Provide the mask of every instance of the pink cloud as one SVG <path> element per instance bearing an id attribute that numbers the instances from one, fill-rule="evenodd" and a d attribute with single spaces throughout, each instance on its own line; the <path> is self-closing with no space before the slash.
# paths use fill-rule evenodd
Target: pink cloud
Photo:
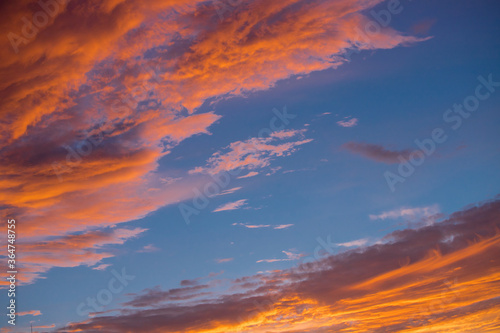
<path id="1" fill-rule="evenodd" d="M 190 173 L 198 173 L 203 172 L 211 174 L 216 174 L 222 171 L 230 171 L 236 169 L 251 170 L 260 169 L 269 166 L 272 158 L 277 157 L 287 156 L 296 151 L 298 146 L 311 142 L 313 139 L 304 139 L 283 143 L 276 143 L 277 140 L 282 140 L 304 135 L 304 130 L 299 131 L 282 131 L 271 133 L 270 137 L 262 138 L 252 138 L 245 141 L 239 141 L 231 143 L 225 150 L 225 152 L 220 151 L 215 153 L 209 159 L 206 167 L 198 167 L 190 171 Z"/>
<path id="2" fill-rule="evenodd" d="M 249 172 L 248 174 L 238 177 L 238 179 L 250 178 L 251 177 L 255 176 L 259 174 L 258 172 L 252 171 L 253 172 Z"/>
<path id="3" fill-rule="evenodd" d="M 152 244 L 148 244 L 150 245 L 146 245 L 141 249 L 136 252 L 142 253 L 145 253 L 156 252 L 160 250 L 160 249 L 156 247 Z"/>
<path id="4" fill-rule="evenodd" d="M 294 225 L 294 224 L 273 225 L 265 224 L 253 225 L 255 224 L 238 223 L 234 223 L 231 225 L 235 226 L 239 225 L 250 229 L 269 228 L 273 227 L 272 228 L 277 230 L 286 229 Z"/>
<path id="5" fill-rule="evenodd" d="M 269 263 L 287 261 L 294 261 L 306 256 L 305 254 L 295 253 L 292 251 L 282 251 L 286 256 L 288 258 L 280 259 L 262 259 L 255 262 L 260 263 Z"/>
<path id="6" fill-rule="evenodd" d="M 224 195 L 231 194 L 243 188 L 241 187 L 236 187 L 229 189 L 225 190 L 218 194 L 219 195 Z"/>
<path id="7" fill-rule="evenodd" d="M 216 259 L 215 261 L 220 264 L 221 263 L 225 263 L 230 262 L 234 260 L 234 258 L 223 258 L 221 259 Z"/>
<path id="8" fill-rule="evenodd" d="M 105 270 L 106 268 L 111 266 L 111 264 L 101 264 L 97 266 L 92 268 L 94 270 Z"/>
<path id="9" fill-rule="evenodd" d="M 216 208 L 213 212 L 218 212 L 231 210 L 235 210 L 239 209 L 243 207 L 247 204 L 247 199 L 242 199 L 234 202 L 230 202 L 222 205 Z"/>
<path id="10" fill-rule="evenodd" d="M 342 127 L 353 127 L 357 125 L 358 123 L 358 119 L 356 118 L 352 118 L 348 120 L 345 120 L 337 121 L 337 124 Z"/>
<path id="11" fill-rule="evenodd" d="M 279 225 L 272 227 L 275 229 L 286 229 L 293 226 L 295 224 L 282 224 L 284 225 Z"/>
<path id="12" fill-rule="evenodd" d="M 241 223 L 234 223 L 231 225 L 236 226 L 234 225 L 239 225 L 250 229 L 254 229 L 265 228 L 271 227 L 271 225 L 256 225 Z"/>

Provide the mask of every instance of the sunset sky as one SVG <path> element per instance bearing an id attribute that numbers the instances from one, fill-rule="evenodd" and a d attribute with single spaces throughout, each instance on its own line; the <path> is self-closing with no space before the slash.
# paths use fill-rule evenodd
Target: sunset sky
<path id="1" fill-rule="evenodd" d="M 7 219 L 16 219 L 17 325 L 7 324 L 7 279 L 0 282 L 2 332 L 47 332 L 162 333 L 185 332 L 219 333 L 428 332 L 500 332 L 500 3 L 495 0 L 275 0 L 20 0 L 1 2 L 0 93 L 0 187 L 2 276 L 7 277 Z"/>

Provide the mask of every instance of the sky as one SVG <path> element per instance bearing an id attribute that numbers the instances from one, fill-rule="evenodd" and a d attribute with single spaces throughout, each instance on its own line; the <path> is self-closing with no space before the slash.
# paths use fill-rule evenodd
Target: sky
<path id="1" fill-rule="evenodd" d="M 0 155 L 1 263 L 0 301 L 4 310 L 9 304 L 7 221 L 16 220 L 16 325 L 9 324 L 5 310 L 0 328 L 3 332 L 50 332 L 161 333 L 180 332 L 287 332 L 500 332 L 500 132 L 500 5 L 498 1 L 362 0 L 148 0 L 24 0 L 1 3 L 0 92 Z"/>

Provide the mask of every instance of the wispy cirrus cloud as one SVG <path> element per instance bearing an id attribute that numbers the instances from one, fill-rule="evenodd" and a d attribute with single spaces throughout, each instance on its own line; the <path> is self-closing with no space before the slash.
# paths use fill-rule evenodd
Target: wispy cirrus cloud
<path id="1" fill-rule="evenodd" d="M 272 227 L 275 229 L 286 229 L 291 227 L 295 225 L 293 224 L 281 224 L 283 225 L 279 225 Z"/>
<path id="2" fill-rule="evenodd" d="M 27 316 L 25 315 L 37 316 L 42 315 L 41 311 L 39 310 L 31 310 L 29 311 L 25 311 L 19 312 L 18 311 L 17 316 Z"/>
<path id="3" fill-rule="evenodd" d="M 222 205 L 218 207 L 214 210 L 211 212 L 218 212 L 232 210 L 236 210 L 241 208 L 247 205 L 247 199 L 242 199 L 234 202 L 230 202 Z"/>
<path id="4" fill-rule="evenodd" d="M 259 224 L 254 224 L 236 223 L 231 224 L 234 226 L 238 225 L 242 226 L 246 228 L 252 229 L 267 228 L 271 227 L 271 225 Z"/>
<path id="5" fill-rule="evenodd" d="M 276 259 L 262 259 L 255 262 L 260 263 L 269 263 L 287 261 L 293 261 L 298 260 L 303 257 L 307 255 L 303 254 L 294 252 L 296 251 L 290 250 L 289 251 L 283 250 L 282 253 L 286 254 L 286 258 Z"/>
<path id="6" fill-rule="evenodd" d="M 152 244 L 147 244 L 149 245 L 145 245 L 144 247 L 137 251 L 137 252 L 142 253 L 148 253 L 160 251 L 161 250 Z"/>
<path id="7" fill-rule="evenodd" d="M 439 214 L 440 210 L 439 206 L 437 204 L 428 206 L 420 207 L 404 207 L 384 212 L 377 214 L 369 215 L 369 219 L 373 220 L 400 219 L 398 218 L 408 219 L 414 221 L 421 219 L 428 219 Z"/>
<path id="8" fill-rule="evenodd" d="M 266 228 L 270 228 L 278 230 L 285 229 L 292 227 L 294 224 L 271 225 L 269 224 L 256 224 L 238 223 L 234 223 L 231 225 L 235 226 L 240 225 L 238 226 L 242 226 L 246 228 L 253 229 Z"/>
<path id="9" fill-rule="evenodd" d="M 342 147 L 352 153 L 359 155 L 377 162 L 383 162 L 381 163 L 391 164 L 400 163 L 401 159 L 406 160 L 412 152 L 411 150 L 390 150 L 380 145 L 367 143 L 353 142 L 349 142 L 342 145 Z"/>
<path id="10" fill-rule="evenodd" d="M 239 179 L 241 179 L 253 177 L 259 174 L 258 172 L 253 171 L 251 172 L 250 172 L 245 175 L 237 177 Z"/>
<path id="11" fill-rule="evenodd" d="M 347 120 L 343 120 L 337 121 L 337 124 L 341 127 L 347 127 L 347 128 L 356 126 L 358 123 L 358 119 L 356 118 L 351 118 Z"/>
<path id="12" fill-rule="evenodd" d="M 226 190 L 220 191 L 222 192 L 217 195 L 224 195 L 231 194 L 243 188 L 241 187 L 233 187 L 235 188 L 231 188 Z"/>
<path id="13" fill-rule="evenodd" d="M 337 246 L 346 247 L 358 247 L 366 245 L 369 243 L 369 239 L 367 238 L 362 238 L 364 239 L 360 239 L 352 241 L 342 243 L 338 243 L 336 244 Z"/>
<path id="14" fill-rule="evenodd" d="M 234 258 L 220 258 L 215 260 L 218 264 L 230 262 L 234 260 Z"/>
<path id="15" fill-rule="evenodd" d="M 315 262 L 280 271 L 273 271 L 235 279 L 232 284 L 238 292 L 217 294 L 194 304 L 165 304 L 151 308 L 152 304 L 158 304 L 155 298 L 142 297 L 145 303 L 134 311 L 123 309 L 113 316 L 99 316 L 61 328 L 59 332 L 82 330 L 91 333 L 104 330 L 111 333 L 122 333 L 132 329 L 136 332 L 171 332 L 188 331 L 220 333 L 238 330 L 242 332 L 290 332 L 294 331 L 323 332 L 349 330 L 359 332 L 396 332 L 410 329 L 434 332 L 452 331 L 467 332 L 495 331 L 500 328 L 496 314 L 499 310 L 500 286 L 497 282 L 500 275 L 500 214 L 500 201 L 496 200 L 457 212 L 440 222 L 417 229 L 398 230 L 385 237 L 386 242 L 323 257 Z M 144 317 L 150 318 L 147 322 L 141 321 Z"/>
<path id="16" fill-rule="evenodd" d="M 112 265 L 110 264 L 101 264 L 97 266 L 92 268 L 94 270 L 104 270 Z"/>
<path id="17" fill-rule="evenodd" d="M 311 142 L 313 139 L 303 139 L 305 130 L 283 130 L 271 133 L 268 137 L 253 138 L 243 141 L 237 141 L 232 143 L 222 151 L 217 152 L 210 157 L 206 167 L 198 167 L 190 171 L 191 174 L 202 173 L 216 174 L 223 171 L 229 171 L 237 169 L 248 170 L 260 169 L 269 166 L 273 158 L 287 156 L 296 151 L 298 146 Z M 246 175 L 246 178 L 257 174 L 254 170 Z M 300 139 L 282 143 L 278 142 L 285 140 L 290 140 L 297 137 Z"/>

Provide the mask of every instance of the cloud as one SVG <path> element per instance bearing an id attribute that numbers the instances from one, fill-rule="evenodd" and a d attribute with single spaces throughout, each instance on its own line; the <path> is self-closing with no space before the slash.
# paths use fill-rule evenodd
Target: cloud
<path id="1" fill-rule="evenodd" d="M 348 120 L 343 120 L 337 121 L 337 124 L 342 127 L 353 127 L 357 125 L 358 123 L 358 119 L 356 118 L 352 118 Z"/>
<path id="2" fill-rule="evenodd" d="M 217 273 L 212 272 L 208 274 L 208 276 L 203 277 L 199 277 L 194 279 L 188 280 L 188 279 L 180 281 L 180 285 L 184 287 L 185 286 L 195 286 L 200 284 L 200 282 L 198 281 L 208 278 L 212 278 L 220 275 L 224 273 L 224 271 L 221 271 Z"/>
<path id="3" fill-rule="evenodd" d="M 294 224 L 273 225 L 262 224 L 258 225 L 257 225 L 242 223 L 234 223 L 231 225 L 235 226 L 239 225 L 250 229 L 269 228 L 273 227 L 272 228 L 277 230 L 284 229 L 288 228 L 294 225 Z"/>
<path id="4" fill-rule="evenodd" d="M 218 264 L 230 262 L 234 260 L 234 258 L 223 258 L 221 259 L 217 259 L 215 260 Z"/>
<path id="5" fill-rule="evenodd" d="M 267 228 L 271 227 L 271 225 L 266 225 L 260 224 L 262 225 L 256 225 L 241 223 L 233 223 L 232 225 L 234 226 L 239 225 L 250 229 Z"/>
<path id="6" fill-rule="evenodd" d="M 417 22 L 416 24 L 412 25 L 411 30 L 414 34 L 419 35 L 427 35 L 429 31 L 436 22 L 438 20 L 434 19 L 425 19 L 425 20 Z"/>
<path id="7" fill-rule="evenodd" d="M 19 312 L 18 311 L 17 316 L 23 316 L 28 315 L 37 316 L 42 315 L 41 311 L 39 310 L 29 310 L 31 311 L 27 311 Z"/>
<path id="8" fill-rule="evenodd" d="M 257 263 L 263 263 L 261 262 L 269 263 L 287 261 L 293 261 L 298 260 L 303 257 L 305 256 L 305 254 L 301 254 L 295 253 L 292 251 L 284 251 L 286 250 L 282 251 L 286 256 L 288 258 L 282 259 L 262 259 L 257 261 Z"/>
<path id="9" fill-rule="evenodd" d="M 90 267 L 96 265 L 103 259 L 113 257 L 112 252 L 106 249 L 111 245 L 120 245 L 125 243 L 129 239 L 137 237 L 148 229 L 140 228 L 128 229 L 122 228 L 115 228 L 106 230 L 92 231 L 76 234 L 61 236 L 49 240 L 30 242 L 18 240 L 18 245 L 24 249 L 18 253 L 19 259 L 19 270 L 18 279 L 20 284 L 26 284 L 31 283 L 37 279 L 42 277 L 41 275 L 53 267 L 73 267 L 84 265 Z M 0 283 L 5 286 L 7 281 Z"/>
<path id="10" fill-rule="evenodd" d="M 359 247 L 368 244 L 369 240 L 370 239 L 365 238 L 364 239 L 360 239 L 348 242 L 340 243 L 335 244 L 338 246 L 345 247 Z"/>
<path id="11" fill-rule="evenodd" d="M 294 225 L 295 224 L 282 224 L 284 225 L 279 225 L 272 227 L 275 229 L 286 229 Z"/>
<path id="12" fill-rule="evenodd" d="M 50 324 L 52 325 L 46 325 L 34 326 L 32 327 L 36 329 L 43 328 L 55 328 L 56 325 L 54 324 Z"/>
<path id="13" fill-rule="evenodd" d="M 106 268 L 111 266 L 111 264 L 101 264 L 97 266 L 92 268 L 94 270 L 105 270 Z"/>
<path id="14" fill-rule="evenodd" d="M 180 284 L 182 286 L 195 286 L 199 284 L 199 282 L 197 282 L 201 279 L 199 278 L 191 280 L 182 280 Z"/>
<path id="15" fill-rule="evenodd" d="M 222 205 L 216 208 L 213 212 L 218 212 L 232 210 L 236 210 L 241 208 L 247 204 L 247 199 L 242 199 L 234 202 L 230 202 Z"/>
<path id="16" fill-rule="evenodd" d="M 224 195 L 231 194 L 241 189 L 243 187 L 236 187 L 229 189 L 225 190 L 218 194 L 219 195 Z"/>
<path id="17" fill-rule="evenodd" d="M 333 2 L 293 0 L 276 2 L 260 0 L 244 3 L 222 21 L 218 17 L 214 2 L 189 0 L 127 1 L 96 0 L 90 3 L 76 0 L 62 6 L 58 1 L 56 12 L 36 34 L 13 48 L 9 38 L 0 39 L 0 107 L 4 111 L 0 128 L 0 152 L 1 164 L 0 200 L 3 221 L 9 215 L 25 222 L 24 237 L 42 241 L 139 219 L 164 206 L 192 198 L 192 188 L 205 184 L 200 178 L 180 177 L 171 170 L 158 171 L 160 160 L 186 140 L 198 135 L 208 135 L 220 116 L 212 112 L 200 113 L 200 106 L 207 101 L 242 96 L 272 87 L 280 80 L 340 66 L 347 61 L 344 56 L 347 49 L 371 50 L 392 48 L 425 40 L 400 33 L 390 28 L 384 28 L 367 40 L 356 32 L 370 22 L 364 13 L 381 1 L 342 0 Z M 2 30 L 22 37 L 22 17 L 31 17 L 41 9 L 37 1 L 17 1 L 8 3 L 0 14 Z M 306 141 L 277 145 L 256 141 L 263 148 L 255 159 L 235 160 L 244 168 L 257 168 L 269 163 L 271 157 L 290 152 Z M 216 164 L 216 168 L 232 166 Z M 166 183 L 161 179 L 177 179 Z"/>
<path id="18" fill-rule="evenodd" d="M 436 217 L 440 213 L 440 209 L 438 205 L 430 205 L 432 206 L 416 207 L 412 208 L 408 207 L 399 208 L 376 215 L 369 215 L 370 220 L 376 220 L 397 219 L 401 218 L 413 221 L 424 219 L 427 221 L 432 221 L 432 216 Z"/>
<path id="19" fill-rule="evenodd" d="M 259 174 L 258 172 L 253 171 L 251 172 L 250 172 L 245 175 L 237 177 L 239 179 L 247 178 L 255 176 Z"/>
<path id="20" fill-rule="evenodd" d="M 141 249 L 136 252 L 142 253 L 145 253 L 156 252 L 160 250 L 160 249 L 156 247 L 152 244 L 148 244 L 150 245 L 146 245 Z"/>
<path id="21" fill-rule="evenodd" d="M 145 290 L 138 294 L 133 293 L 126 295 L 132 297 L 132 300 L 121 304 L 126 307 L 144 307 L 156 305 L 165 302 L 183 301 L 201 297 L 203 296 L 211 294 L 207 292 L 199 292 L 208 288 L 208 285 L 197 285 L 193 286 L 189 286 L 162 291 L 160 286 Z"/>
<path id="22" fill-rule="evenodd" d="M 283 171 L 283 174 L 285 174 L 297 172 L 310 171 L 314 171 L 318 169 L 315 167 L 312 168 L 304 168 L 293 170 L 287 170 Z"/>
<path id="23" fill-rule="evenodd" d="M 410 329 L 437 332 L 449 331 L 470 332 L 497 331 L 500 327 L 498 321 L 500 286 L 497 282 L 500 270 L 500 201 L 496 200 L 456 212 L 440 222 L 417 229 L 398 230 L 385 237 L 385 242 L 317 258 L 315 262 L 302 263 L 290 269 L 242 277 L 232 281 L 234 292 L 215 294 L 198 302 L 179 304 L 164 304 L 150 308 L 157 303 L 155 296 L 158 292 L 150 292 L 141 307 L 132 311 L 123 309 L 113 316 L 99 316 L 61 328 L 59 332 L 75 331 L 121 333 L 129 331 L 140 332 L 205 332 L 220 333 L 238 330 L 242 332 L 329 332 L 333 331 L 380 332 L 396 332 Z"/>
<path id="24" fill-rule="evenodd" d="M 190 173 L 202 173 L 216 174 L 220 172 L 238 169 L 245 170 L 251 170 L 260 169 L 269 166 L 273 157 L 277 157 L 288 156 L 297 150 L 298 146 L 311 142 L 313 139 L 304 139 L 283 143 L 276 143 L 276 141 L 288 140 L 298 136 L 303 137 L 305 130 L 284 130 L 271 133 L 269 137 L 261 138 L 252 138 L 245 141 L 237 141 L 232 143 L 222 151 L 217 152 L 210 157 L 206 167 L 198 167 L 190 171 Z M 240 178 L 253 176 L 258 173 L 254 171 Z"/>
<path id="25" fill-rule="evenodd" d="M 406 160 L 412 152 L 409 150 L 403 150 L 399 151 L 395 150 L 389 150 L 380 145 L 365 143 L 349 142 L 342 145 L 342 148 L 346 149 L 352 153 L 357 154 L 377 162 L 383 162 L 381 163 L 392 164 L 399 163 L 402 161 L 399 159 Z"/>
<path id="26" fill-rule="evenodd" d="M 272 166 L 270 169 L 270 172 L 266 173 L 266 176 L 270 176 L 274 174 L 278 171 L 282 169 L 282 167 L 280 166 L 276 167 L 273 168 Z"/>

